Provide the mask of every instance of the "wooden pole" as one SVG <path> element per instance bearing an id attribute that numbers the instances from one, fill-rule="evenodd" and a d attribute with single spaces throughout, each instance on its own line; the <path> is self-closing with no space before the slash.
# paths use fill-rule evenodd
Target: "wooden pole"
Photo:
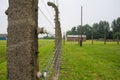
<path id="1" fill-rule="evenodd" d="M 117 43 L 119 46 L 119 37 L 117 33 Z"/>
<path id="2" fill-rule="evenodd" d="M 82 46 L 82 25 L 83 21 L 82 23 L 83 12 L 82 11 L 83 7 L 81 5 L 81 32 L 80 30 L 81 34 L 80 42 L 80 46 Z"/>
<path id="3" fill-rule="evenodd" d="M 92 46 L 93 44 L 93 27 L 92 29 Z"/>
<path id="4" fill-rule="evenodd" d="M 104 44 L 106 44 L 106 33 L 105 31 L 104 38 Z"/>

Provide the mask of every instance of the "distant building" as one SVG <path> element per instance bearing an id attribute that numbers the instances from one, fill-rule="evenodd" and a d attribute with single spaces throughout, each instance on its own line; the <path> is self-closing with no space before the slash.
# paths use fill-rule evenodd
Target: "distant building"
<path id="1" fill-rule="evenodd" d="M 6 40 L 7 38 L 7 34 L 0 34 L 0 40 Z"/>
<path id="2" fill-rule="evenodd" d="M 79 41 L 81 39 L 81 35 L 67 35 L 67 41 Z M 82 40 L 85 41 L 86 41 L 86 35 L 82 35 Z"/>

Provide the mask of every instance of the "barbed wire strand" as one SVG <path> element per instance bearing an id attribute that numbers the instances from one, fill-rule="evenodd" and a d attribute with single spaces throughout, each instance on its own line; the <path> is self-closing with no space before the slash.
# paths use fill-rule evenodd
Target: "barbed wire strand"
<path id="1" fill-rule="evenodd" d="M 54 25 L 52 23 L 43 11 L 39 8 L 38 8 L 42 14 L 43 14 L 46 19 L 51 25 L 54 29 Z"/>
<path id="2" fill-rule="evenodd" d="M 59 67 L 60 67 L 60 53 L 61 53 L 61 48 L 60 47 L 61 47 L 61 41 L 53 53 L 52 53 L 51 57 L 49 57 L 48 62 L 43 70 L 47 71 L 47 74 L 48 76 L 47 77 L 49 77 L 52 72 L 52 69 L 54 65 L 54 62 L 56 65 L 55 65 L 55 74 L 59 72 Z M 56 60 L 56 63 L 55 63 L 55 59 L 58 59 Z M 60 52 L 59 52 L 60 51 Z M 58 53 L 57 52 L 58 52 Z M 57 54 L 57 55 L 56 54 Z"/>
<path id="3" fill-rule="evenodd" d="M 44 1 L 45 0 L 41 0 L 41 1 L 44 5 L 51 19 L 52 19 L 52 16 L 50 11 L 46 5 Z"/>

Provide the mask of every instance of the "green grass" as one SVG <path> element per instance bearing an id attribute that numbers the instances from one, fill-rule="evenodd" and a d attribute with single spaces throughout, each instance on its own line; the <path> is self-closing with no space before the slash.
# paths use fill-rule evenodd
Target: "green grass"
<path id="1" fill-rule="evenodd" d="M 0 80 L 6 80 L 6 41 L 0 40 Z"/>
<path id="2" fill-rule="evenodd" d="M 116 43 L 111 43 L 113 42 L 108 43 L 105 45 L 104 46 L 103 42 L 95 42 L 92 46 L 90 41 L 86 41 L 88 42 L 83 43 L 83 47 L 79 47 L 78 45 L 79 44 L 74 42 L 70 43 L 70 42 L 68 43 L 67 41 L 66 45 L 63 45 L 63 49 L 61 65 L 60 75 L 60 79 L 58 80 L 120 80 L 120 45 L 116 45 Z"/>
<path id="3" fill-rule="evenodd" d="M 54 49 L 54 40 L 39 40 L 39 64 L 40 68 L 39 66 L 40 70 L 41 72 L 45 67 L 49 59 L 53 53 Z M 6 70 L 7 72 L 6 67 L 6 41 L 2 40 L 4 41 L 0 40 L 0 80 L 6 80 Z"/>
<path id="4" fill-rule="evenodd" d="M 39 43 L 39 53 L 40 51 L 39 56 L 39 63 L 40 69 L 41 71 L 45 69 L 45 65 L 46 66 L 48 62 L 51 57 L 52 53 L 53 55 L 54 47 L 54 41 L 52 40 L 40 40 Z"/>
<path id="5" fill-rule="evenodd" d="M 117 43 L 111 42 L 110 42 L 105 45 L 104 44 L 103 42 L 94 42 L 94 45 L 91 45 L 91 41 L 86 41 L 88 42 L 84 42 L 82 47 L 79 47 L 78 43 L 76 42 L 66 42 L 66 44 L 61 48 L 63 49 L 62 54 L 61 60 L 60 73 L 59 80 L 120 80 L 120 45 L 117 45 Z M 50 57 L 51 56 L 54 49 L 54 41 L 52 40 L 39 40 L 39 64 L 40 70 L 44 69 Z M 6 41 L 0 41 L 0 80 L 6 80 Z"/>

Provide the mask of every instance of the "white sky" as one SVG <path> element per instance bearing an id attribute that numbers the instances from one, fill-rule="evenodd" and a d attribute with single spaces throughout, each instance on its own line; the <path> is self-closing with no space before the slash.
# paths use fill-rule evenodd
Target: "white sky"
<path id="1" fill-rule="evenodd" d="M 98 21 L 103 20 L 109 21 L 110 24 L 114 19 L 115 19 L 119 17 L 120 17 L 120 0 L 59 0 L 58 3 L 59 3 L 60 13 L 60 18 L 62 30 L 62 32 L 69 30 L 74 26 L 80 25 L 81 15 L 80 8 L 81 10 L 81 4 L 83 7 L 83 24 L 87 24 L 91 25 L 96 22 L 100 22 Z M 8 0 L 0 0 L 0 33 L 7 33 L 7 25 L 8 27 L 7 20 L 7 16 L 5 15 L 5 11 L 8 7 Z M 39 0 L 39 8 L 46 14 L 49 19 L 52 19 L 50 20 L 54 25 L 54 11 L 52 7 L 47 6 L 47 5 L 46 6 L 46 7 L 45 6 L 43 2 L 43 1 L 47 4 L 47 1 L 54 1 L 54 0 Z M 39 9 L 39 24 L 37 24 L 41 27 L 45 27 L 46 28 L 48 32 L 54 33 L 54 29 L 53 28 L 40 11 Z M 51 18 L 49 14 L 49 13 L 50 11 L 51 16 Z M 45 8 L 47 7 L 48 9 L 48 10 Z M 49 12 L 48 11 L 49 10 Z"/>

